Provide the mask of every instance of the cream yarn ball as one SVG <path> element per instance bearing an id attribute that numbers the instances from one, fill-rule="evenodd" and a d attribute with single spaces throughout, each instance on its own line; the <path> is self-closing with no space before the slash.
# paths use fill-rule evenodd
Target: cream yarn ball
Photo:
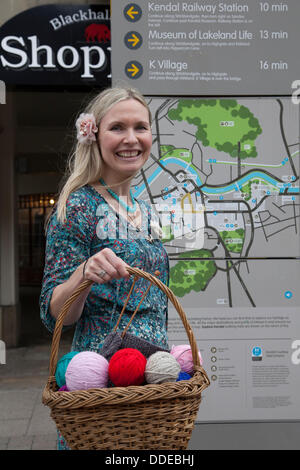
<path id="1" fill-rule="evenodd" d="M 147 361 L 145 371 L 145 378 L 147 383 L 152 384 L 157 384 L 167 382 L 175 382 L 178 376 L 181 369 L 179 364 L 175 358 L 170 353 L 162 351 L 158 351 L 150 356 Z"/>

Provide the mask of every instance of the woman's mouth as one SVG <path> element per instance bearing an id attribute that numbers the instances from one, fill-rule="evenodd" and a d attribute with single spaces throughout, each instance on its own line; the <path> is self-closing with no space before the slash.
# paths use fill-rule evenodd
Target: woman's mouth
<path id="1" fill-rule="evenodd" d="M 122 151 L 116 152 L 116 156 L 121 159 L 126 160 L 135 160 L 139 158 L 141 156 L 142 152 L 143 151 L 137 150 L 130 150 L 132 151 L 127 150 L 126 151 Z"/>

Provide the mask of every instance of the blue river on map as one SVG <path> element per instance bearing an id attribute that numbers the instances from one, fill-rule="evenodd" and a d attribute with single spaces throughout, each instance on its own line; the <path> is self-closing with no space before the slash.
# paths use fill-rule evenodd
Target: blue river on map
<path id="1" fill-rule="evenodd" d="M 294 193 L 299 193 L 299 187 L 291 187 L 291 183 L 285 183 L 279 182 L 268 174 L 258 170 L 254 170 L 242 177 L 237 181 L 221 187 L 211 187 L 203 186 L 198 174 L 190 164 L 180 159 L 171 157 L 160 161 L 160 165 L 166 166 L 169 164 L 175 164 L 179 165 L 184 169 L 195 175 L 195 180 L 198 186 L 201 186 L 201 191 L 206 194 L 218 194 L 218 195 L 232 191 L 237 191 L 246 183 L 251 179 L 255 178 L 259 178 L 275 186 L 279 189 L 279 193 L 283 193 L 287 187 L 287 194 Z M 157 178 L 162 170 L 160 166 L 149 176 L 148 182 L 150 185 L 152 181 Z M 145 189 L 145 183 L 135 187 L 133 193 L 134 197 L 138 197 Z"/>

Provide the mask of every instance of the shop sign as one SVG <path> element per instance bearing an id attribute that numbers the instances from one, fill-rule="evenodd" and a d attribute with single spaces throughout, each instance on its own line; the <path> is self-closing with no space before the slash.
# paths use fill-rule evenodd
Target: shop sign
<path id="1" fill-rule="evenodd" d="M 111 77 L 110 72 L 110 11 L 108 6 L 98 5 L 44 5 L 29 9 L 12 18 L 0 28 L 0 77 L 6 84 L 25 85 L 85 85 L 92 86 L 97 85 L 106 86 L 110 84 Z"/>

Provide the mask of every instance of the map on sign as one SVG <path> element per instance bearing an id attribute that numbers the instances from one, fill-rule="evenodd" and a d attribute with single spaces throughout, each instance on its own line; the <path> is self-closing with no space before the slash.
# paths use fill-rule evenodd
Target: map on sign
<path id="1" fill-rule="evenodd" d="M 176 295 L 195 306 L 196 298 L 201 291 L 201 306 L 226 307 L 240 306 L 251 307 L 267 306 L 272 300 L 276 306 L 295 306 L 298 274 L 298 267 L 288 259 L 299 258 L 299 108 L 288 98 L 223 99 L 175 98 L 148 98 L 153 118 L 153 145 L 151 155 L 146 165 L 134 181 L 134 196 L 150 201 L 159 213 L 164 243 L 170 258 L 170 286 Z"/>

